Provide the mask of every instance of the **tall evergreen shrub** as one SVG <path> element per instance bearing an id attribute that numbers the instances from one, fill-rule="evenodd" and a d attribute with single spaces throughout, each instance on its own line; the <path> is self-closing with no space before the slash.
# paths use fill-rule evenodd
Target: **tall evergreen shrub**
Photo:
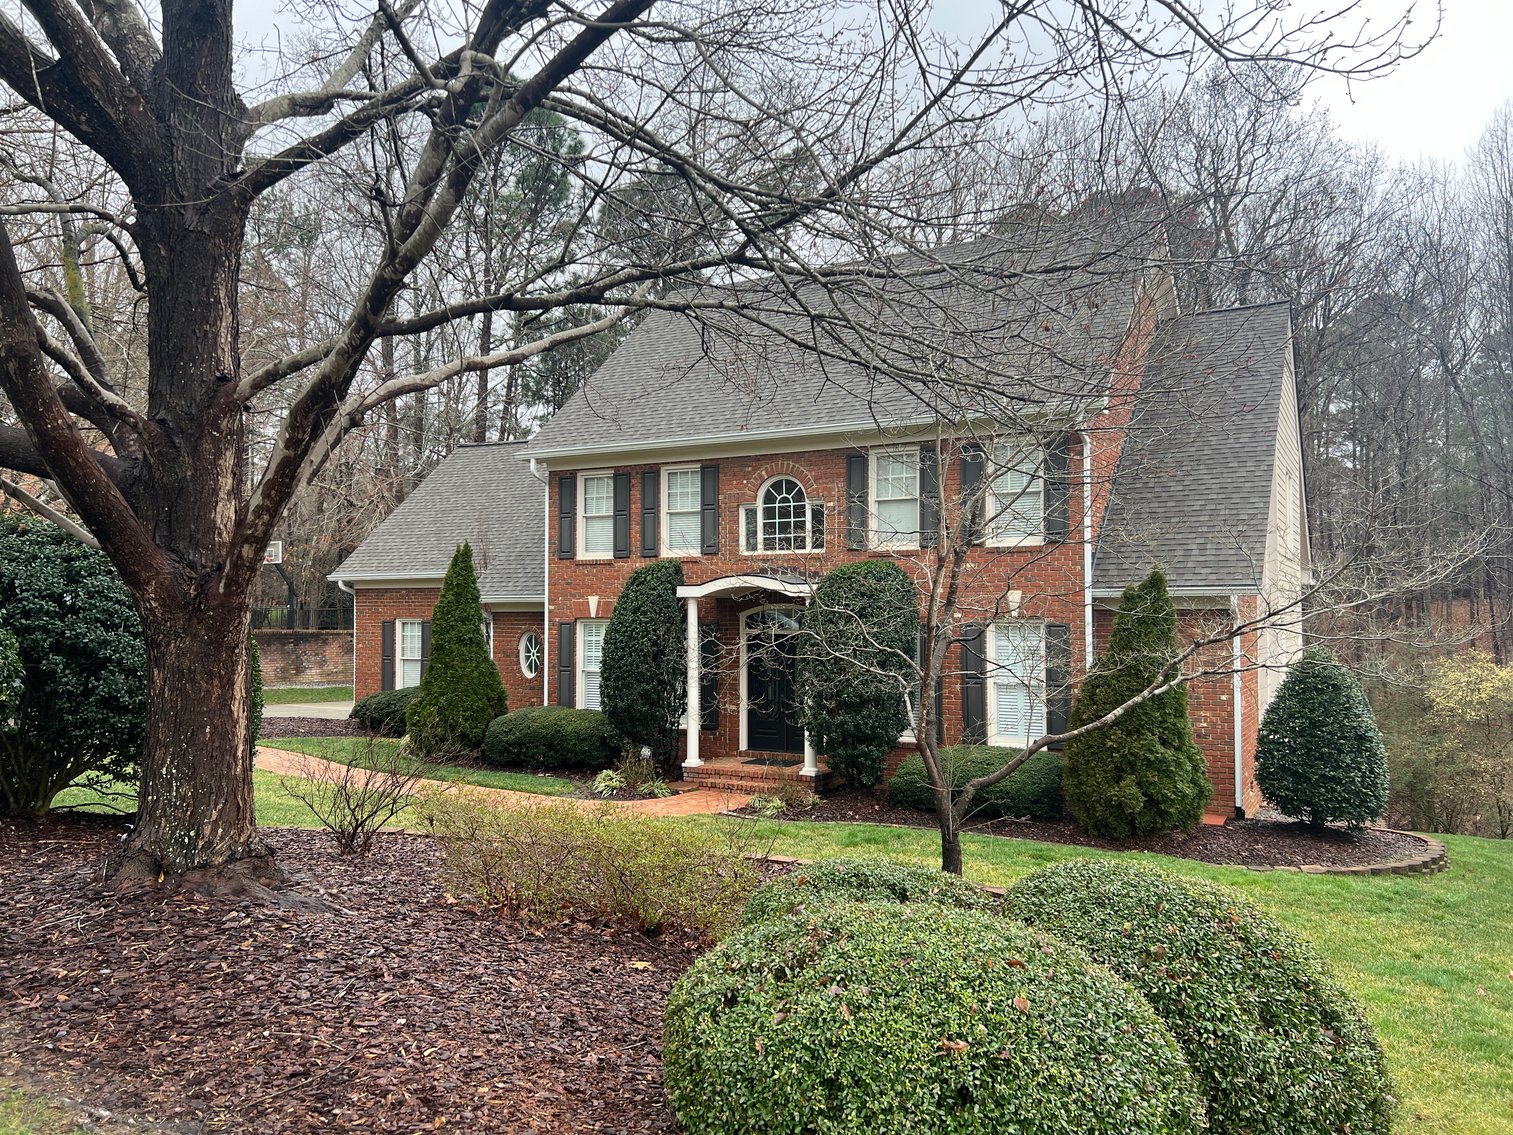
<path id="1" fill-rule="evenodd" d="M 481 601 L 470 544 L 464 542 L 454 553 L 433 612 L 430 657 L 416 697 L 405 713 L 411 747 L 422 756 L 438 757 L 480 750 L 489 722 L 507 711 L 507 697 L 497 668 L 490 657 L 482 623 Z"/>
<path id="2" fill-rule="evenodd" d="M 1355 827 L 1377 819 L 1386 807 L 1389 784 L 1385 748 L 1370 706 L 1354 675 L 1323 646 L 1310 646 L 1289 670 L 1262 721 L 1257 751 L 1257 780 L 1265 799 L 1281 811 L 1314 824 L 1343 821 Z"/>
<path id="3" fill-rule="evenodd" d="M 1116 722 L 1067 743 L 1062 786 L 1067 810 L 1087 833 L 1111 837 L 1145 836 L 1176 829 L 1188 830 L 1199 823 L 1212 792 L 1204 758 L 1193 738 L 1185 687 L 1180 685 L 1130 708 Z M 1176 613 L 1163 573 L 1155 569 L 1143 582 L 1125 589 L 1115 620 L 1108 651 L 1098 660 L 1077 694 L 1069 724 L 1074 729 L 1095 721 L 1145 690 L 1179 651 Z"/>
<path id="4" fill-rule="evenodd" d="M 677 760 L 679 735 L 678 724 L 686 705 L 686 620 L 683 603 L 675 593 L 684 581 L 682 566 L 677 560 L 663 559 L 638 568 L 626 581 L 605 631 L 600 674 L 601 709 L 611 728 L 635 747 L 648 746 L 661 767 L 670 768 Z"/>
<path id="5" fill-rule="evenodd" d="M 912 581 L 897 563 L 887 560 L 866 560 L 837 567 L 824 576 L 804 614 L 798 657 L 801 719 L 817 751 L 826 757 L 829 767 L 859 787 L 872 787 L 882 782 L 886 758 L 910 723 L 906 689 L 916 681 L 912 659 L 918 639 L 919 609 Z"/>

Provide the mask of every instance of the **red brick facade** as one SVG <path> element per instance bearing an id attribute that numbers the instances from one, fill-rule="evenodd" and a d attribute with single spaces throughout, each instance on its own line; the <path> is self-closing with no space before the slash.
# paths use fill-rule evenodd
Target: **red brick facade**
<path id="1" fill-rule="evenodd" d="M 258 644 L 262 677 L 265 686 L 298 686 L 345 685 L 353 681 L 353 639 L 350 633 L 338 630 L 299 630 L 263 629 L 253 632 Z"/>

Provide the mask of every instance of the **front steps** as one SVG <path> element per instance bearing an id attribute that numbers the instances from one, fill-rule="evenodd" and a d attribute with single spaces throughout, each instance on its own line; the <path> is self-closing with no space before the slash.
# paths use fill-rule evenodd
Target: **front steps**
<path id="1" fill-rule="evenodd" d="M 837 784 L 840 779 L 821 764 L 818 776 L 808 777 L 802 775 L 802 760 L 789 765 L 748 763 L 751 758 L 785 759 L 783 754 L 750 753 L 739 757 L 721 757 L 710 760 L 695 768 L 683 768 L 685 782 L 703 788 L 715 788 L 752 795 L 771 794 L 784 782 L 806 785 L 818 794 Z"/>

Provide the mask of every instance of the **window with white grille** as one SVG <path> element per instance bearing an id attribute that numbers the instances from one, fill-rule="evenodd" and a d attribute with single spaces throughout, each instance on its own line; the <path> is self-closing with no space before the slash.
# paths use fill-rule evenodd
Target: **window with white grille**
<path id="1" fill-rule="evenodd" d="M 991 731 L 990 744 L 1021 746 L 1044 735 L 1046 725 L 1044 624 L 1038 620 L 1005 620 L 994 624 L 991 630 L 988 682 L 992 700 L 989 712 Z"/>
<path id="2" fill-rule="evenodd" d="M 578 704 L 580 708 L 600 710 L 600 673 L 607 620 L 583 620 L 578 622 L 579 679 L 580 686 Z"/>
<path id="3" fill-rule="evenodd" d="M 698 467 L 664 470 L 664 553 L 674 555 L 700 554 L 702 545 L 701 512 L 701 472 Z"/>

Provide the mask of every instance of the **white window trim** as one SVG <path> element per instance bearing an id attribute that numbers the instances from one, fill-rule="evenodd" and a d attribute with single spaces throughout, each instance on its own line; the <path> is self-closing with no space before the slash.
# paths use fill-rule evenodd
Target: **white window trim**
<path id="1" fill-rule="evenodd" d="M 799 477 L 789 473 L 780 473 L 767 478 L 759 487 L 754 501 L 738 506 L 738 516 L 740 543 L 743 555 L 756 556 L 805 556 L 825 554 L 826 548 L 813 548 L 813 511 L 816 504 L 822 508 L 828 525 L 831 513 L 828 502 L 815 496 Z M 781 549 L 763 550 L 761 546 L 762 524 L 762 499 L 771 483 L 781 479 L 794 480 L 805 493 L 806 505 L 806 542 L 809 546 L 804 549 Z M 757 548 L 748 550 L 745 546 L 745 511 L 749 508 L 755 510 L 757 526 Z M 826 544 L 829 538 L 829 532 L 825 530 Z"/>
<path id="2" fill-rule="evenodd" d="M 670 530 L 669 521 L 669 486 L 670 474 L 677 472 L 693 472 L 701 475 L 701 466 L 697 464 L 682 464 L 684 465 L 665 466 L 661 468 L 659 520 L 659 548 L 661 556 L 671 558 L 697 558 L 703 554 L 701 536 L 700 547 L 691 550 L 675 550 L 670 547 L 668 540 Z M 702 475 L 699 479 L 699 508 L 698 513 L 702 519 L 703 497 Z"/>
<path id="3" fill-rule="evenodd" d="M 921 547 L 918 534 L 920 526 L 920 508 L 922 497 L 920 446 L 906 446 L 873 447 L 868 453 L 868 501 L 869 507 L 868 548 L 876 550 L 917 550 Z M 911 541 L 907 539 L 884 539 L 880 533 L 878 503 L 877 480 L 878 456 L 891 456 L 905 455 L 913 458 L 916 471 L 915 520 L 916 537 Z"/>
<path id="4" fill-rule="evenodd" d="M 582 471 L 577 476 L 577 495 L 575 524 L 576 528 L 575 559 L 590 561 L 605 561 L 614 559 L 613 530 L 610 550 L 606 553 L 589 553 L 585 546 L 585 524 L 587 519 L 585 506 L 587 481 L 594 478 L 607 477 L 611 482 L 611 520 L 613 525 L 613 483 L 615 471 L 611 469 Z"/>
<path id="5" fill-rule="evenodd" d="M 404 662 L 409 661 L 417 662 L 417 668 L 423 670 L 424 660 L 424 632 L 423 625 L 426 620 L 415 618 L 395 620 L 395 635 L 394 658 L 395 671 L 394 680 L 396 689 L 409 688 L 404 681 Z M 413 625 L 417 627 L 422 654 L 409 658 L 404 655 L 404 629 L 406 625 Z M 419 684 L 418 676 L 415 685 Z"/>
<path id="6" fill-rule="evenodd" d="M 609 619 L 579 619 L 576 623 L 574 638 L 575 664 L 575 683 L 576 687 L 574 705 L 579 708 L 590 708 L 585 705 L 585 668 L 584 664 L 585 654 L 585 641 L 584 628 L 591 625 L 608 625 Z M 601 651 L 601 663 L 599 672 L 601 676 L 601 695 L 602 693 L 602 648 Z"/>
<path id="7" fill-rule="evenodd" d="M 1022 747 L 1036 741 L 1038 737 L 1011 737 L 995 732 L 998 720 L 996 664 L 999 627 L 1003 623 L 1034 624 L 1039 628 L 1040 678 L 1037 696 L 1042 716 L 1048 713 L 1046 670 L 1046 621 L 1038 618 L 1001 619 L 989 624 L 984 635 L 985 683 L 985 700 L 987 745 L 1001 747 Z M 1033 696 L 1031 705 L 1036 704 Z"/>
<path id="8" fill-rule="evenodd" d="M 544 668 L 544 641 L 540 632 L 531 629 L 521 634 L 517 642 L 517 659 L 522 673 L 528 681 L 538 678 Z M 536 670 L 533 674 L 526 663 L 526 640 L 533 637 L 537 640 L 537 648 Z"/>
<path id="9" fill-rule="evenodd" d="M 1033 448 L 1034 464 L 1033 478 L 1036 488 L 1034 495 L 1038 503 L 1038 512 L 1040 519 L 1040 533 L 1022 537 L 1004 538 L 993 535 L 994 523 L 1002 507 L 992 486 L 999 467 L 994 457 L 994 449 L 1007 446 L 1005 441 L 994 442 L 986 451 L 986 466 L 983 473 L 984 481 L 983 505 L 984 515 L 983 529 L 985 546 L 1004 548 L 1039 547 L 1045 545 L 1045 452 L 1042 444 Z M 1028 500 L 1029 494 L 1022 494 L 1018 501 Z"/>

